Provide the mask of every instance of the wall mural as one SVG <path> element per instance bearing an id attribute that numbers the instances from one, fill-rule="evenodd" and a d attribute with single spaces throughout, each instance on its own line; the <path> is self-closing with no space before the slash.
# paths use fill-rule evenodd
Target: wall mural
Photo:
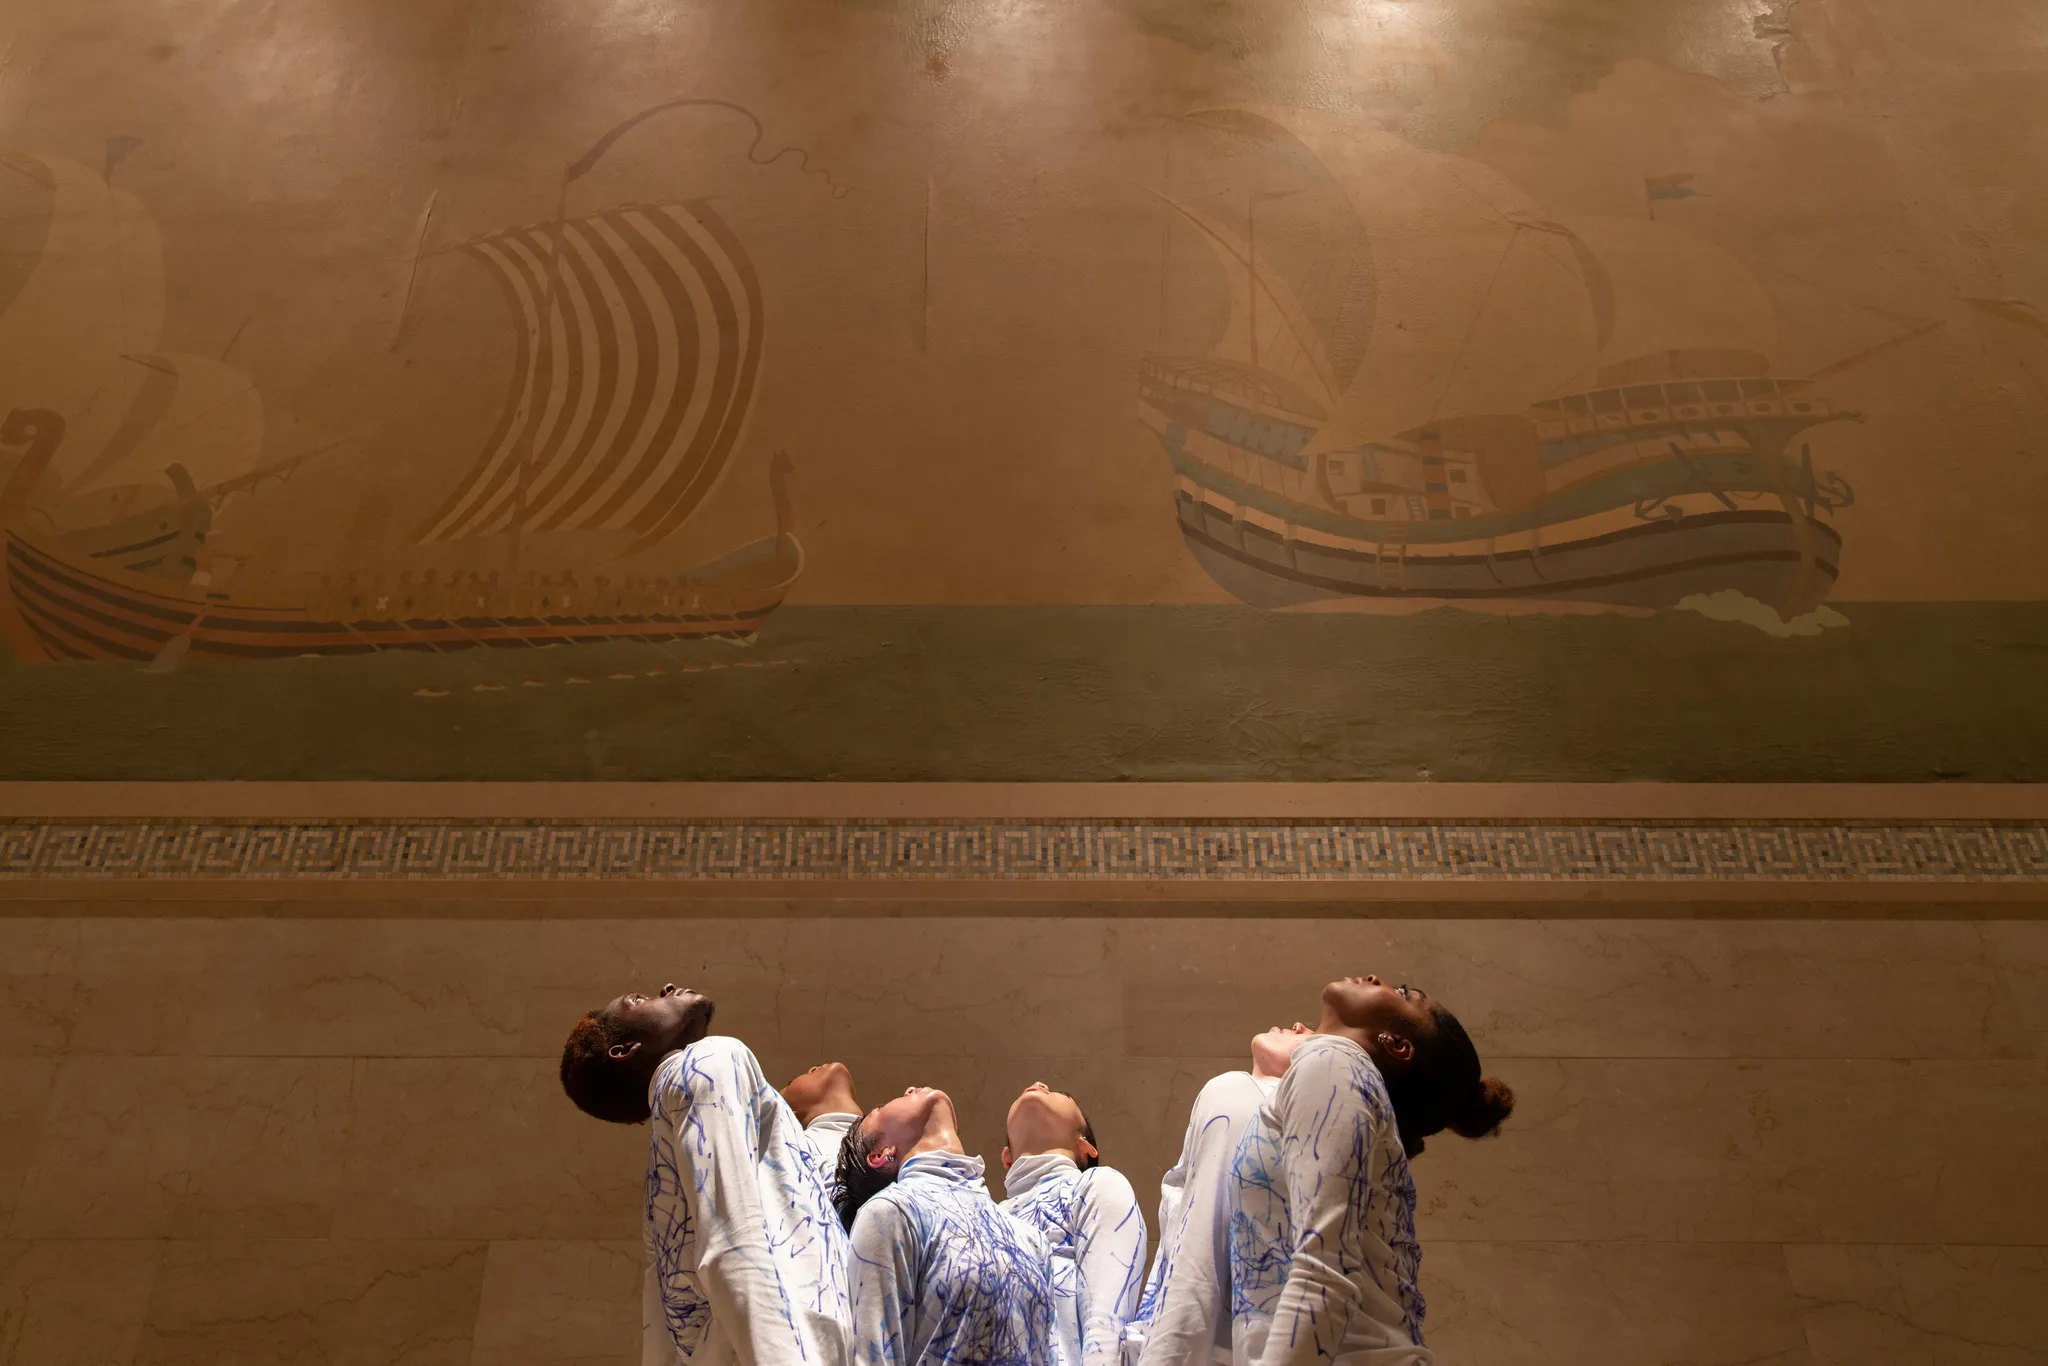
<path id="1" fill-rule="evenodd" d="M 1364 19 L 1227 6 L 1194 26 L 1140 5 L 861 7 L 791 0 L 837 36 L 829 51 L 789 42 L 802 25 L 632 35 L 594 20 L 564 38 L 520 4 L 463 41 L 508 69 L 484 76 L 417 34 L 324 51 L 380 100 L 371 119 L 345 83 L 223 86 L 168 39 L 118 88 L 56 58 L 0 111 L 1 778 L 1378 779 L 2040 779 L 2048 737 L 2028 682 L 2048 642 L 2048 563 L 2029 528 L 2043 504 L 2043 197 L 1999 157 L 2014 117 L 2048 104 L 2048 60 L 2014 55 L 1998 11 L 1956 35 L 1915 0 L 1780 15 L 1721 43 L 1661 48 L 1656 26 L 1596 32 L 1568 57 L 1503 41 L 1474 6 Z M 60 55 L 75 14 L 25 37 Z M 253 63 L 259 34 L 221 38 Z"/>

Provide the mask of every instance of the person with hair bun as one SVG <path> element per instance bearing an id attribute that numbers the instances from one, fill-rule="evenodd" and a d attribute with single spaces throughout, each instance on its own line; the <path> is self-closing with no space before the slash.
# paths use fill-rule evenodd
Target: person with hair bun
<path id="1" fill-rule="evenodd" d="M 1476 1049 L 1455 1016 L 1419 989 L 1369 976 L 1343 978 L 1325 986 L 1319 1029 L 1299 1045 L 1273 1098 L 1246 1132 L 1232 1163 L 1230 1238 L 1233 1361 L 1239 1366 L 1429 1366 L 1414 1219 L 1416 1193 L 1408 1162 L 1445 1128 L 1470 1139 L 1493 1134 L 1513 1111 L 1513 1093 L 1502 1081 L 1484 1077 Z"/>

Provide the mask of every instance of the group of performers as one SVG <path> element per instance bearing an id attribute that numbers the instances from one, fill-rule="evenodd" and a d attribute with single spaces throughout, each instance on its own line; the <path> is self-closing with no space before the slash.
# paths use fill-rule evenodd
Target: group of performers
<path id="1" fill-rule="evenodd" d="M 1075 1098 L 1035 1082 L 1009 1108 L 1003 1154 L 1005 1200 L 990 1196 L 982 1158 L 965 1153 L 950 1097 L 922 1086 L 863 1111 L 847 1067 L 822 1063 L 777 1090 L 741 1040 L 709 1034 L 714 1002 L 675 985 L 621 996 L 575 1022 L 560 1064 L 564 1091 L 596 1119 L 651 1126 L 645 1209 L 648 1267 L 643 1305 L 643 1366 L 1308 1366 L 1427 1366 L 1410 1160 L 1441 1130 L 1475 1138 L 1496 1132 L 1514 1105 L 1507 1086 L 1483 1075 L 1474 1046 L 1454 1015 L 1418 989 L 1365 975 L 1325 986 L 1317 1025 L 1276 1026 L 1251 1039 L 1251 1068 L 1214 1077 L 1196 1099 L 1179 1160 L 1159 1183 L 1159 1248 L 1146 1268 L 1146 1228 L 1131 1181 L 1103 1162 L 1089 1121 Z"/>

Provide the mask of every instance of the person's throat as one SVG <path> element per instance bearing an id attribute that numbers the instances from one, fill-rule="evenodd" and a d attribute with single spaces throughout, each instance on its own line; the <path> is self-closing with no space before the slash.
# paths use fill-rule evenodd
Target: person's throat
<path id="1" fill-rule="evenodd" d="M 954 1123 L 935 1119 L 926 1128 L 922 1136 L 905 1155 L 905 1159 L 925 1154 L 942 1152 L 964 1155 L 964 1149 Z"/>

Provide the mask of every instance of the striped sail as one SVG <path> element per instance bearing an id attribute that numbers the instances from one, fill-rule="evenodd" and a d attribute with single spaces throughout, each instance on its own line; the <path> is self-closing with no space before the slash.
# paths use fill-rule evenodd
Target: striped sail
<path id="1" fill-rule="evenodd" d="M 763 347 L 759 279 L 739 242 L 706 203 L 690 203 L 639 205 L 491 234 L 463 244 L 462 250 L 491 270 L 518 324 L 517 360 L 506 406 L 467 477 L 419 534 L 425 543 L 519 531 L 588 530 L 631 531 L 645 544 L 675 531 L 701 503 L 723 472 L 751 405 Z"/>

